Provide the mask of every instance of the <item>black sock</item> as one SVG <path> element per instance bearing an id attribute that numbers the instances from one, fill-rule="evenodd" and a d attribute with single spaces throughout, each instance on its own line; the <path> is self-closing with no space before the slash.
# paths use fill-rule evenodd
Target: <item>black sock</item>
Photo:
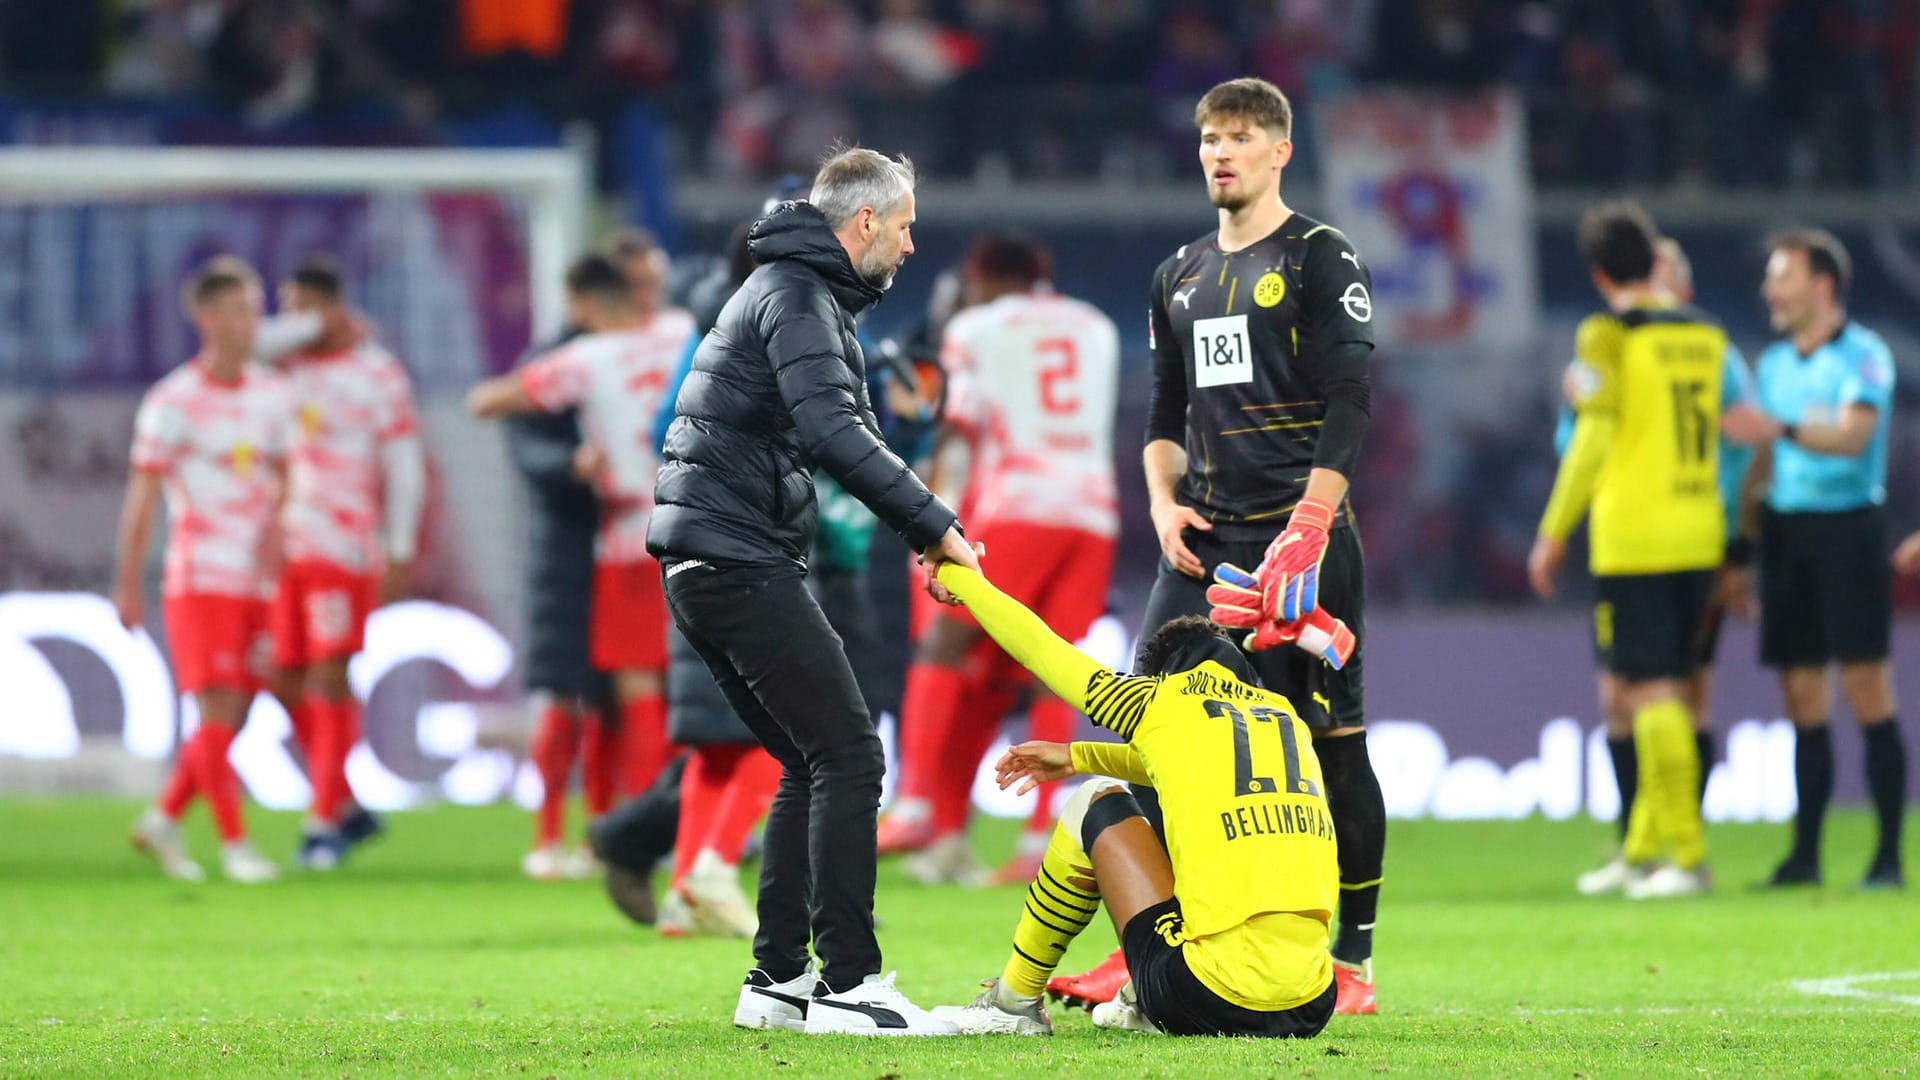
<path id="1" fill-rule="evenodd" d="M 1696 731 L 1695 738 L 1699 766 L 1697 798 L 1700 804 L 1704 809 L 1704 798 L 1708 780 L 1714 763 L 1715 745 L 1714 734 L 1710 731 Z"/>
<path id="2" fill-rule="evenodd" d="M 1795 818 L 1793 847 L 1788 860 L 1817 866 L 1819 862 L 1821 828 L 1834 783 L 1832 752 L 1828 725 L 1822 724 L 1816 727 L 1801 727 L 1796 729 L 1795 758 L 1795 776 L 1798 805 Z"/>
<path id="3" fill-rule="evenodd" d="M 1884 721 L 1864 727 L 1866 775 L 1879 826 L 1879 841 L 1874 866 L 1897 866 L 1900 862 L 1900 835 L 1907 783 L 1907 761 L 1896 718 L 1890 717 Z"/>
<path id="4" fill-rule="evenodd" d="M 1341 885 L 1338 933 L 1331 952 L 1335 959 L 1355 965 L 1370 960 L 1382 870 L 1386 820 L 1383 795 L 1369 758 L 1364 732 L 1354 735 L 1316 740 L 1315 748 L 1321 764 L 1329 807 L 1335 825 Z"/>
<path id="5" fill-rule="evenodd" d="M 1619 836 L 1624 840 L 1627 833 L 1632 806 L 1637 790 L 1637 755 L 1633 738 L 1630 734 L 1624 737 L 1608 737 L 1607 745 L 1619 791 L 1620 805 L 1617 824 Z"/>

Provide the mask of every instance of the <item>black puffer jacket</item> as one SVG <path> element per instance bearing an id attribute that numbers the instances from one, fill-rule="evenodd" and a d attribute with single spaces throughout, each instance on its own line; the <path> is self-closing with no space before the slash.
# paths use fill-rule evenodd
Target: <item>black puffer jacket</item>
<path id="1" fill-rule="evenodd" d="M 756 223 L 750 235 L 752 255 L 761 264 L 727 303 L 694 355 L 691 372 L 680 390 L 657 484 L 647 547 L 663 561 L 696 558 L 724 565 L 805 564 L 818 518 L 810 468 L 822 467 L 918 551 L 937 542 L 956 517 L 884 444 L 866 394 L 864 357 L 855 337 L 854 316 L 882 294 L 860 277 L 818 210 L 805 202 L 787 202 Z"/>
<path id="2" fill-rule="evenodd" d="M 605 678 L 589 665 L 589 601 L 592 585 L 594 543 L 598 520 L 598 501 L 593 489 L 573 476 L 572 461 L 582 437 L 575 411 L 551 415 L 535 414 L 511 418 L 505 424 L 510 457 L 527 482 L 530 496 L 526 566 L 527 635 L 523 665 L 526 690 L 599 696 L 606 692 Z M 548 348 L 557 347 L 575 334 L 570 330 Z M 529 360 L 546 351 L 544 347 L 530 354 Z"/>

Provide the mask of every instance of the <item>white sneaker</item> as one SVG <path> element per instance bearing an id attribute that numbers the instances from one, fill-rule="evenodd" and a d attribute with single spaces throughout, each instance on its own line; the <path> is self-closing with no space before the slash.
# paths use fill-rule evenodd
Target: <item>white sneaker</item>
<path id="1" fill-rule="evenodd" d="M 1629 882 L 1624 888 L 1624 896 L 1630 900 L 1661 899 L 1703 895 L 1711 890 L 1711 875 L 1707 865 L 1703 864 L 1692 871 L 1673 866 L 1660 867 L 1644 877 Z"/>
<path id="2" fill-rule="evenodd" d="M 1140 1010 L 1132 982 L 1128 980 L 1111 1001 L 1096 1004 L 1092 1011 L 1092 1022 L 1096 1028 L 1132 1031 L 1160 1035 L 1160 1029 Z"/>
<path id="3" fill-rule="evenodd" d="M 655 923 L 656 932 L 665 937 L 686 937 L 696 933 L 693 911 L 686 899 L 677 889 L 669 887 L 663 895 L 658 907 Z"/>
<path id="4" fill-rule="evenodd" d="M 583 845 L 570 851 L 564 852 L 559 856 L 559 869 L 562 877 L 569 880 L 586 880 L 598 876 L 602 870 L 602 864 L 589 848 Z"/>
<path id="5" fill-rule="evenodd" d="M 964 1034 L 1004 1034 L 1024 1036 L 1052 1036 L 1054 1030 L 1042 996 L 1025 998 L 1006 989 L 998 977 L 983 984 L 985 989 L 965 1006 L 939 1006 L 930 1011 L 933 1016 L 951 1022 Z"/>
<path id="6" fill-rule="evenodd" d="M 807 1034 L 849 1034 L 869 1036 L 931 1036 L 960 1034 L 960 1029 L 950 1021 L 936 1017 L 911 1003 L 896 987 L 894 972 L 884 977 L 869 975 L 857 986 L 839 993 L 816 994 L 806 1012 L 805 1030 Z"/>
<path id="7" fill-rule="evenodd" d="M 569 855 L 560 844 L 549 844 L 534 848 L 524 856 L 521 865 L 523 873 L 530 878 L 542 881 L 558 881 L 568 878 Z"/>
<path id="8" fill-rule="evenodd" d="M 167 877 L 182 881 L 196 883 L 204 881 L 205 873 L 201 866 L 188 855 L 179 824 L 155 808 L 150 808 L 133 825 L 130 836 L 131 841 L 136 850 L 154 859 Z"/>
<path id="9" fill-rule="evenodd" d="M 1604 895 L 1622 891 L 1635 876 L 1633 867 L 1625 859 L 1623 855 L 1616 854 L 1614 858 L 1597 869 L 1581 874 L 1576 881 L 1576 888 L 1579 895 L 1592 896 Z"/>
<path id="10" fill-rule="evenodd" d="M 683 894 L 698 919 L 705 919 L 717 924 L 734 936 L 750 939 L 756 935 L 759 926 L 754 907 L 745 896 L 741 887 L 738 867 L 725 862 L 712 849 L 703 849 L 696 858 L 682 882 L 679 892 Z"/>
<path id="11" fill-rule="evenodd" d="M 258 884 L 274 881 L 279 875 L 274 864 L 254 850 L 249 842 L 243 839 L 222 845 L 221 860 L 223 873 L 228 879 L 241 884 Z"/>
<path id="12" fill-rule="evenodd" d="M 758 968 L 750 971 L 742 987 L 733 1020 L 735 1027 L 753 1029 L 778 1029 L 801 1032 L 806 1031 L 808 1010 L 818 982 L 817 965 L 809 965 L 808 969 L 794 979 L 777 983 Z"/>
<path id="13" fill-rule="evenodd" d="M 953 884 L 969 887 L 980 887 L 987 884 L 989 875 L 974 863 L 969 843 L 964 832 L 953 832 L 934 841 L 923 849 L 907 856 L 903 864 L 908 876 L 926 887 Z"/>

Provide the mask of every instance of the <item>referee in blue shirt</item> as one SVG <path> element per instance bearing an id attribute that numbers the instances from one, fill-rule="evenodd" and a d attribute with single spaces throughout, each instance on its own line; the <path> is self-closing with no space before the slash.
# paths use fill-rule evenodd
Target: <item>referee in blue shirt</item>
<path id="1" fill-rule="evenodd" d="M 1827 711 L 1831 696 L 1829 666 L 1838 663 L 1842 693 L 1864 733 L 1867 778 L 1879 823 L 1879 845 L 1861 888 L 1897 888 L 1903 884 L 1899 840 L 1908 766 L 1897 723 L 1889 650 L 1892 613 L 1888 526 L 1883 507 L 1895 369 L 1881 337 L 1847 317 L 1845 304 L 1852 271 L 1849 256 L 1836 237 L 1822 230 L 1800 229 L 1773 237 L 1762 290 L 1774 330 L 1785 336 L 1762 352 L 1756 373 L 1760 405 L 1734 407 L 1722 420 L 1727 437 L 1759 447 L 1751 491 L 1765 487 L 1765 513 L 1759 525 L 1762 661 L 1780 670 L 1786 710 L 1796 729 L 1795 771 L 1798 802 L 1792 850 L 1767 882 L 1773 886 L 1818 884 L 1820 828 L 1834 783 Z"/>

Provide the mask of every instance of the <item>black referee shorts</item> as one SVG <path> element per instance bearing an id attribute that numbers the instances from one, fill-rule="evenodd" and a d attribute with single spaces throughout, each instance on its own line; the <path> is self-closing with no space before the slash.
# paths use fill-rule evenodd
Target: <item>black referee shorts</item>
<path id="1" fill-rule="evenodd" d="M 1183 948 L 1183 916 L 1177 897 L 1140 911 L 1127 925 L 1122 936 L 1123 951 L 1140 1008 L 1146 1016 L 1170 1035 L 1216 1035 L 1279 1038 L 1309 1038 L 1321 1032 L 1333 1013 L 1337 993 L 1332 981 L 1321 995 L 1293 1009 L 1268 1012 L 1249 1009 L 1225 1000 L 1204 985 L 1187 965 Z"/>
<path id="2" fill-rule="evenodd" d="M 1726 607 L 1718 595 L 1717 588 L 1710 589 L 1707 603 L 1690 637 L 1688 652 L 1691 664 L 1688 675 L 1711 668 L 1715 661 L 1727 613 Z M 1618 619 L 1614 601 L 1609 600 L 1596 588 L 1596 600 L 1592 624 L 1595 667 L 1610 673 L 1616 673 L 1614 665 L 1614 644 L 1617 639 L 1616 626 Z"/>
<path id="3" fill-rule="evenodd" d="M 1312 728 L 1357 727 L 1364 725 L 1363 685 L 1365 585 L 1363 552 L 1356 529 L 1345 525 L 1331 530 L 1321 569 L 1319 606 L 1346 622 L 1358 641 L 1353 656 L 1341 670 L 1334 670 L 1320 658 L 1288 645 L 1250 654 L 1251 663 L 1265 688 L 1289 698 L 1302 720 Z M 1174 569 L 1162 555 L 1143 619 L 1142 638 L 1176 617 L 1208 614 L 1211 607 L 1204 596 L 1215 567 L 1225 561 L 1252 572 L 1259 566 L 1272 539 L 1225 540 L 1189 529 L 1184 540 L 1206 568 L 1206 579 L 1194 579 Z"/>
<path id="4" fill-rule="evenodd" d="M 1768 513 L 1764 519 L 1760 554 L 1761 658 L 1764 665 L 1778 667 L 1823 666 L 1830 662 L 1855 663 L 1885 660 L 1889 656 L 1892 613 L 1892 572 L 1888 556 L 1888 530 L 1883 508 L 1875 506 L 1840 512 Z"/>

